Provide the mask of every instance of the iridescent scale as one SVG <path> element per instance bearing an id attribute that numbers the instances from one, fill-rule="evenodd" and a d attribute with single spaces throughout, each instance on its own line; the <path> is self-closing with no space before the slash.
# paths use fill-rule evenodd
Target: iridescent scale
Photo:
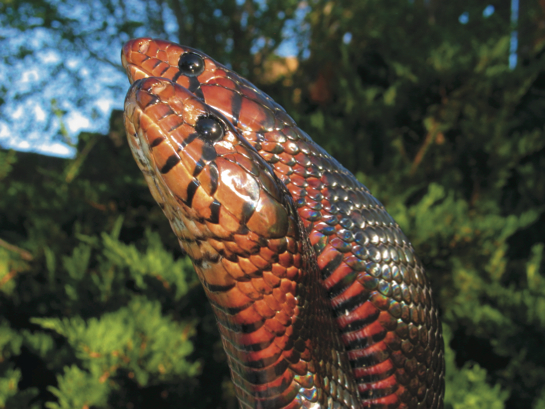
<path id="1" fill-rule="evenodd" d="M 165 41 L 142 38 L 125 44 L 122 57 L 131 81 L 150 76 L 160 76 L 172 79 L 224 115 L 271 166 L 292 196 L 299 215 L 313 247 L 323 286 L 329 295 L 330 302 L 358 387 L 363 408 L 441 408 L 444 394 L 444 354 L 440 323 L 427 278 L 411 244 L 380 202 L 348 171 L 311 139 L 276 102 L 253 85 L 200 51 Z M 201 57 L 204 68 L 196 75 L 187 75 L 179 62 L 188 55 Z"/>

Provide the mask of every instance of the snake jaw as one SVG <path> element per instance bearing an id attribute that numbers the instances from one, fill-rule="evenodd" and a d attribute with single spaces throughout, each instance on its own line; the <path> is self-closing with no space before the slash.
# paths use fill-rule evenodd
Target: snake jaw
<path id="1" fill-rule="evenodd" d="M 145 38 L 132 39 L 125 43 L 122 49 L 121 56 L 121 61 L 131 84 L 137 80 L 153 76 L 142 68 L 141 64 L 145 61 L 151 59 L 147 54 L 153 39 L 144 37 Z"/>
<path id="2" fill-rule="evenodd" d="M 128 63 L 127 63 L 125 59 L 125 64 L 123 65 L 126 71 L 129 81 L 131 84 L 138 80 L 148 78 L 149 76 L 150 75 L 136 65 Z"/>

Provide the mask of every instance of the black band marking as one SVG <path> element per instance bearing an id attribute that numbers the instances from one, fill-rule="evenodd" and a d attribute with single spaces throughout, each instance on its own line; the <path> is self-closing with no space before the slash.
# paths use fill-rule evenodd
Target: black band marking
<path id="1" fill-rule="evenodd" d="M 172 154 L 167 160 L 165 164 L 161 169 L 160 171 L 163 175 L 167 173 L 175 166 L 180 162 L 180 158 L 177 154 Z"/>
<path id="2" fill-rule="evenodd" d="M 215 194 L 217 190 L 219 182 L 219 171 L 217 167 L 216 163 L 212 162 L 209 165 L 210 181 L 211 189 L 210 194 L 211 196 Z"/>
<path id="3" fill-rule="evenodd" d="M 331 274 L 334 271 L 339 267 L 343 260 L 343 257 L 342 253 L 338 253 L 322 270 L 322 277 L 323 279 L 327 279 Z"/>
<path id="4" fill-rule="evenodd" d="M 202 92 L 201 85 L 197 77 L 189 77 L 189 85 L 188 90 L 191 92 L 200 99 L 204 101 L 204 96 Z"/>
<path id="5" fill-rule="evenodd" d="M 172 80 L 172 82 L 176 83 L 178 79 L 181 75 L 182 74 L 179 70 L 174 76 Z"/>
<path id="6" fill-rule="evenodd" d="M 370 293 L 366 291 L 358 294 L 354 296 L 343 302 L 334 308 L 334 314 L 338 317 L 342 315 L 346 314 L 346 311 L 350 312 L 364 303 L 369 300 Z"/>
<path id="7" fill-rule="evenodd" d="M 341 329 L 341 333 L 345 333 L 352 332 L 360 330 L 376 321 L 379 317 L 380 313 L 381 312 L 377 310 L 376 312 L 363 319 L 357 320 L 354 321 L 347 325 L 345 328 Z"/>
<path id="8" fill-rule="evenodd" d="M 213 145 L 209 143 L 205 143 L 202 148 L 202 153 L 201 160 L 203 160 L 207 162 L 212 161 L 216 159 L 217 155 L 216 151 Z"/>
<path id="9" fill-rule="evenodd" d="M 228 291 L 233 288 L 236 284 L 235 283 L 226 285 L 225 286 L 210 284 L 206 281 L 204 279 L 203 284 L 209 291 L 214 292 L 224 292 Z"/>
<path id="10" fill-rule="evenodd" d="M 243 204 L 242 209 L 242 221 L 245 223 L 249 220 L 255 211 L 257 204 L 257 203 L 252 201 L 248 201 Z"/>
<path id="11" fill-rule="evenodd" d="M 161 76 L 170 68 L 167 64 L 165 68 L 159 75 L 159 77 L 163 77 Z"/>
<path id="12" fill-rule="evenodd" d="M 242 97 L 238 92 L 234 92 L 233 97 L 231 102 L 232 120 L 233 125 L 237 125 L 238 124 L 241 110 L 242 101 Z"/>
<path id="13" fill-rule="evenodd" d="M 150 99 L 150 100 L 146 105 L 144 108 L 144 109 L 152 105 L 154 105 L 161 101 L 160 100 L 157 96 L 150 94 L 149 94 L 151 98 Z"/>
<path id="14" fill-rule="evenodd" d="M 205 165 L 205 163 L 203 159 L 202 158 L 196 163 L 195 168 L 193 174 L 194 177 L 196 177 L 200 174 L 203 169 Z"/>
<path id="15" fill-rule="evenodd" d="M 328 290 L 329 296 L 333 297 L 343 292 L 347 288 L 353 284 L 357 277 L 358 272 L 353 270 L 344 276 L 344 277 L 331 287 Z M 340 254 L 342 261 L 342 255 Z"/>
<path id="16" fill-rule="evenodd" d="M 181 145 L 182 149 L 184 148 L 192 142 L 198 137 L 199 137 L 199 134 L 195 132 L 189 135 L 188 136 L 184 141 L 182 141 L 180 145 Z"/>
<path id="17" fill-rule="evenodd" d="M 192 201 L 197 190 L 200 185 L 199 181 L 194 179 L 188 186 L 187 191 L 187 198 L 186 203 L 190 208 L 192 205 Z"/>
<path id="18" fill-rule="evenodd" d="M 210 222 L 214 224 L 218 224 L 219 222 L 219 213 L 221 205 L 218 201 L 214 200 L 210 206 L 211 214 L 209 221 Z"/>
<path id="19" fill-rule="evenodd" d="M 149 145 L 150 149 L 155 147 L 162 143 L 165 139 L 165 138 L 161 136 L 157 138 Z"/>
<path id="20" fill-rule="evenodd" d="M 173 114 L 175 114 L 173 110 L 168 106 L 169 109 L 168 110 L 162 117 L 157 120 L 161 120 Z"/>

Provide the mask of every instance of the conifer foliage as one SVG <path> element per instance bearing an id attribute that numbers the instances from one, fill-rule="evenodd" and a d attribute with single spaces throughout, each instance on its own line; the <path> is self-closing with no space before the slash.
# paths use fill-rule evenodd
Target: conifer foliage
<path id="1" fill-rule="evenodd" d="M 164 217 L 151 198 L 126 145 L 116 146 L 106 136 L 80 135 L 80 147 L 94 145 L 87 157 L 80 155 L 73 161 L 2 151 L 2 210 L 2 231 L 5 242 L 0 255 L 2 317 L 0 343 L 2 353 L 0 389 L 0 408 L 39 408 L 44 406 L 54 409 L 102 407 L 150 407 L 156 403 L 168 407 L 181 398 L 191 403 L 191 391 L 199 388 L 199 377 L 209 358 L 195 351 L 195 335 L 200 331 L 199 343 L 207 356 L 219 349 L 213 321 L 201 294 L 193 294 L 200 289 L 189 259 L 183 257 Z M 221 383 L 227 379 L 227 370 L 220 367 L 217 384 L 210 383 L 221 390 Z M 206 407 L 212 397 L 195 406 Z"/>
<path id="2" fill-rule="evenodd" d="M 409 237 L 425 265 L 441 307 L 447 347 L 446 408 L 544 408 L 545 358 L 541 345 L 545 344 L 545 290 L 543 253 L 544 245 L 545 119 L 543 42 L 538 28 L 545 15 L 538 3 L 521 2 L 520 24 L 524 34 L 519 36 L 518 66 L 512 71 L 508 65 L 511 30 L 508 8 L 495 1 L 496 13 L 483 15 L 486 2 L 428 2 L 430 7 L 420 7 L 414 2 L 368 0 L 343 3 L 342 9 L 327 1 L 315 3 L 308 19 L 310 57 L 303 62 L 291 92 L 297 98 L 284 97 L 300 126 L 350 168 L 384 204 Z M 458 18 L 464 12 L 469 16 L 468 24 L 461 24 Z"/>
<path id="3" fill-rule="evenodd" d="M 237 68 L 284 106 L 304 130 L 346 165 L 381 200 L 415 246 L 424 263 L 440 304 L 447 349 L 446 409 L 545 408 L 545 234 L 545 103 L 544 10 L 538 1 L 520 1 L 518 65 L 512 70 L 508 65 L 511 30 L 509 1 L 494 2 L 494 12 L 482 14 L 489 2 L 463 1 L 458 2 L 373 0 L 338 2 L 315 0 L 298 9 L 305 20 L 293 29 L 302 51 L 295 71 L 284 69 L 273 75 L 267 71 L 284 63 L 274 54 L 282 27 L 270 14 L 259 14 L 259 2 L 202 2 L 211 13 L 202 14 L 182 1 L 169 2 L 191 44 Z M 183 256 L 163 214 L 153 201 L 123 139 L 119 111 L 114 111 L 107 135 L 81 133 L 75 159 L 61 159 L 1 150 L 0 158 L 0 408 L 236 408 L 236 403 L 212 314 L 188 259 Z M 44 27 L 52 28 L 52 15 L 43 15 L 43 1 L 29 2 L 26 9 L 1 5 L 18 28 L 26 13 L 41 16 Z M 117 36 L 133 36 L 138 25 L 167 36 L 164 20 L 118 26 Z M 295 12 L 295 2 L 269 2 L 284 24 Z M 213 50 L 206 49 L 205 36 L 213 34 L 216 19 L 226 34 L 213 36 Z M 239 31 L 245 33 L 239 47 L 233 52 L 233 40 Z M 74 29 L 65 41 L 80 41 L 83 35 Z M 195 24 L 201 37 L 192 38 L 187 25 Z M 259 48 L 260 38 L 268 45 L 253 57 L 250 52 Z M 232 20 L 224 20 L 230 6 Z"/>

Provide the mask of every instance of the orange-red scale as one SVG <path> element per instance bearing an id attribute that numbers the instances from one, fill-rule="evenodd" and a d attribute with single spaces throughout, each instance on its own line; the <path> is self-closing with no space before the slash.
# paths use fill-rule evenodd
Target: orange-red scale
<path id="1" fill-rule="evenodd" d="M 444 367 L 443 346 L 438 312 L 429 294 L 431 290 L 411 245 L 385 209 L 355 177 L 311 140 L 273 100 L 244 79 L 199 51 L 168 42 L 143 38 L 128 42 L 123 49 L 122 59 L 131 81 L 155 75 L 176 79 L 177 83 L 192 90 L 226 117 L 272 166 L 297 204 L 302 201 L 297 212 L 315 250 L 325 289 L 329 291 L 331 307 L 337 316 L 337 321 L 362 397 L 362 406 L 367 408 L 407 408 L 415 406 L 431 409 L 442 408 Z M 205 67 L 200 75 L 190 78 L 180 73 L 177 67 L 181 54 L 191 52 L 202 56 Z M 409 334 L 401 329 L 407 322 L 427 337 L 408 338 Z M 407 376 L 406 367 L 418 361 L 420 376 Z M 382 337 L 381 341 L 373 342 L 373 335 Z M 375 368 L 374 372 L 366 372 L 367 368 Z M 420 354 L 413 358 L 415 348 Z"/>
<path id="2" fill-rule="evenodd" d="M 182 246 L 193 260 L 196 271 L 215 312 L 241 407 L 271 409 L 333 406 L 343 408 L 359 408 L 357 387 L 318 278 L 319 272 L 310 254 L 311 247 L 303 233 L 290 196 L 251 147 L 244 142 L 226 120 L 183 88 L 163 78 L 149 78 L 133 84 L 126 99 L 125 122 L 129 144 L 154 197 L 164 210 Z M 197 132 L 198 117 L 194 112 L 223 121 L 224 134 L 220 141 L 211 142 Z M 326 382 L 332 382 L 339 394 L 323 387 Z M 323 332 L 317 333 L 310 329 L 320 327 Z M 329 351 L 326 356 L 317 351 Z M 203 160 L 206 151 L 209 159 Z"/>

